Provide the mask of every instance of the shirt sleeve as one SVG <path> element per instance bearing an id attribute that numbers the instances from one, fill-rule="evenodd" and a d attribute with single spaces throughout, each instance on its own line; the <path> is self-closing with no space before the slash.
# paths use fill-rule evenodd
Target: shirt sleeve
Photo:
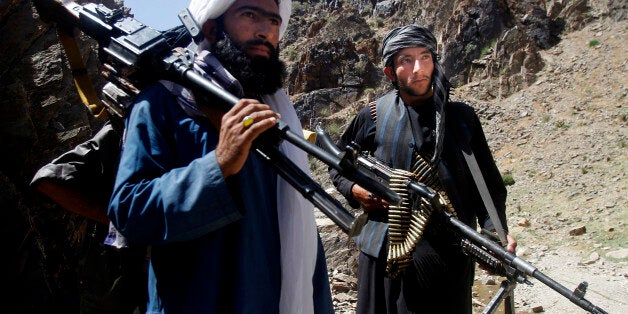
<path id="1" fill-rule="evenodd" d="M 368 106 L 361 109 L 351 122 L 336 144 L 343 151 L 345 147 L 353 142 L 359 145 L 361 151 L 373 152 L 375 148 L 375 125 Z M 338 171 L 330 167 L 328 170 L 332 181 L 337 190 L 345 197 L 351 207 L 358 208 L 360 204 L 352 197 L 351 188 L 356 183 L 341 175 Z"/>
<path id="2" fill-rule="evenodd" d="M 174 134 L 185 132 L 191 134 L 194 130 L 180 130 L 181 125 L 180 121 L 187 118 L 168 92 L 162 88 L 153 88 L 140 95 L 132 110 L 127 125 L 124 145 L 112 196 L 109 205 L 108 215 L 114 225 L 131 243 L 147 245 L 189 240 L 199 237 L 239 219 L 241 215 L 224 179 L 213 150 L 205 154 L 199 151 L 198 157 L 185 165 L 179 165 L 181 149 Z M 189 150 L 194 151 L 199 147 L 190 147 Z"/>

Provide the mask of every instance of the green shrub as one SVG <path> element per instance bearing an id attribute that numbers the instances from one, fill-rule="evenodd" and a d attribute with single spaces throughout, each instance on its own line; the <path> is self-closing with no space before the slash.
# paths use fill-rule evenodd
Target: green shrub
<path id="1" fill-rule="evenodd" d="M 496 40 L 494 40 L 488 45 L 484 46 L 481 50 L 481 51 L 480 55 L 483 56 L 492 48 L 496 45 Z"/>
<path id="2" fill-rule="evenodd" d="M 515 185 L 515 181 L 513 175 L 510 173 L 506 173 L 502 175 L 502 179 L 505 186 Z"/>
<path id="3" fill-rule="evenodd" d="M 601 43 L 598 39 L 594 39 L 590 41 L 589 41 L 588 45 L 590 46 L 588 47 L 593 47 L 597 46 Z"/>
<path id="4" fill-rule="evenodd" d="M 477 45 L 473 44 L 469 44 L 465 46 L 465 52 L 466 54 L 470 54 L 477 50 Z"/>
<path id="5" fill-rule="evenodd" d="M 297 58 L 298 54 L 297 50 L 294 48 L 290 48 L 286 50 L 285 53 L 288 59 L 288 60 L 293 61 Z"/>
<path id="6" fill-rule="evenodd" d="M 563 120 L 560 120 L 555 123 L 555 127 L 559 129 L 568 129 L 572 126 L 567 123 L 567 122 Z"/>
<path id="7" fill-rule="evenodd" d="M 331 135 L 339 135 L 344 131 L 342 126 L 339 124 L 334 122 L 326 126 L 326 131 Z"/>

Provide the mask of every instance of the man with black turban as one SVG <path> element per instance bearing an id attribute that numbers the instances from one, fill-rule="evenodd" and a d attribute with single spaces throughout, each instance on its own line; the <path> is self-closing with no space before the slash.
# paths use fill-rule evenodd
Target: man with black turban
<path id="1" fill-rule="evenodd" d="M 205 39 L 199 46 L 195 62 L 196 70 L 242 100 L 225 113 L 220 102 L 209 95 L 201 95 L 171 82 L 161 81 L 141 92 L 136 99 L 127 122 L 124 145 L 108 213 L 111 222 L 130 244 L 150 245 L 148 313 L 333 313 L 324 252 L 317 232 L 312 205 L 297 191 L 274 172 L 251 148 L 254 140 L 263 132 L 275 126 L 279 117 L 295 131 L 302 129 L 290 100 L 281 87 L 284 69 L 278 58 L 278 43 L 286 29 L 291 9 L 291 0 L 192 0 L 189 9 L 194 19 L 202 28 Z M 285 141 L 277 148 L 305 172 L 309 172 L 307 155 Z"/>
<path id="2" fill-rule="evenodd" d="M 436 55 L 437 41 L 429 29 L 416 25 L 408 25 L 394 29 L 385 36 L 382 44 L 383 72 L 395 89 L 361 110 L 347 128 L 337 144 L 342 147 L 354 142 L 363 150 L 393 168 L 412 172 L 418 169 L 428 169 L 422 177 L 423 183 L 446 194 L 459 219 L 475 228 L 478 222 L 487 230 L 495 230 L 465 160 L 462 150 L 471 151 L 476 158 L 500 219 L 501 225 L 506 226 L 505 208 L 506 190 L 486 141 L 479 119 L 469 105 L 448 100 L 450 86 Z M 399 209 L 374 196 L 359 185 L 339 175 L 334 169 L 330 169 L 330 175 L 336 187 L 347 199 L 351 206 L 363 208 L 368 220 L 355 240 L 360 249 L 358 272 L 358 313 L 471 313 L 471 291 L 474 274 L 474 262 L 461 252 L 458 239 L 442 225 L 438 215 L 425 214 L 428 222 L 403 259 L 396 259 L 394 251 L 389 255 L 389 249 L 393 244 L 388 232 L 393 222 L 388 214 Z M 420 199 L 411 199 L 408 204 L 415 210 L 422 209 Z M 508 235 L 508 250 L 514 252 L 516 240 Z"/>

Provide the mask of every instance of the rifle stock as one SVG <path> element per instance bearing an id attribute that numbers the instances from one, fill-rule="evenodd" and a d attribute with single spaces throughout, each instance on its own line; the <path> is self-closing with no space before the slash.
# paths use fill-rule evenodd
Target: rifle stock
<path id="1" fill-rule="evenodd" d="M 464 249 L 465 253 L 469 255 L 480 264 L 499 275 L 504 276 L 509 280 L 532 285 L 527 276 L 535 278 L 550 288 L 559 293 L 583 309 L 592 313 L 608 313 L 584 298 L 586 287 L 586 282 L 580 284 L 575 291 L 571 291 L 550 277 L 544 274 L 531 264 L 505 249 L 493 239 L 478 232 L 461 221 L 454 215 L 442 209 L 441 205 L 437 200 L 437 193 L 429 187 L 421 183 L 409 179 L 406 183 L 408 190 L 430 201 L 435 207 L 437 212 L 445 218 L 448 228 L 457 233 L 461 239 L 461 245 Z M 336 146 L 320 124 L 316 125 L 317 144 L 332 154 L 341 155 L 353 155 L 357 167 L 365 168 L 366 172 L 378 177 L 381 181 L 389 181 L 392 169 L 370 156 L 361 156 L 356 152 L 343 152 Z M 504 298 L 508 288 L 504 287 L 499 292 Z M 493 304 L 488 305 L 492 308 L 497 306 Z"/>

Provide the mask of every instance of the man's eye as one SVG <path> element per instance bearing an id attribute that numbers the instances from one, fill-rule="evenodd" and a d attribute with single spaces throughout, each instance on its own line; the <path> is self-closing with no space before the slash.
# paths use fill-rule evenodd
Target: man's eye
<path id="1" fill-rule="evenodd" d="M 277 26 L 281 24 L 281 21 L 277 19 L 271 19 L 271 23 L 272 25 L 276 25 Z"/>
<path id="2" fill-rule="evenodd" d="M 241 14 L 245 17 L 251 18 L 254 18 L 255 16 L 254 12 L 246 11 Z"/>

